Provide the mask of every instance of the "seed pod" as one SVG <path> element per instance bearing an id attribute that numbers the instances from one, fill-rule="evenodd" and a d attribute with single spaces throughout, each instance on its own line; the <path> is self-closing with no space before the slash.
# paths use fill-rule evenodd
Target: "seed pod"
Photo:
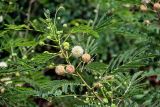
<path id="1" fill-rule="evenodd" d="M 92 85 L 96 88 L 100 88 L 104 86 L 99 82 L 97 82 Z"/>
<path id="2" fill-rule="evenodd" d="M 142 12 L 146 12 L 147 10 L 147 6 L 143 5 L 142 6 L 141 4 L 140 9 Z"/>
<path id="3" fill-rule="evenodd" d="M 86 53 L 82 55 L 82 61 L 86 63 L 88 63 L 91 59 L 91 58 L 90 54 L 88 54 Z"/>
<path id="4" fill-rule="evenodd" d="M 154 11 L 155 10 L 159 10 L 160 8 L 160 3 L 155 3 L 153 6 Z"/>
<path id="5" fill-rule="evenodd" d="M 65 74 L 65 70 L 63 65 L 58 65 L 57 67 L 56 65 L 55 71 L 57 75 L 64 75 Z"/>
<path id="6" fill-rule="evenodd" d="M 66 68 L 66 72 L 71 74 L 75 72 L 75 67 L 72 65 L 67 65 Z"/>
<path id="7" fill-rule="evenodd" d="M 20 83 L 14 85 L 17 87 L 23 87 L 24 84 Z"/>

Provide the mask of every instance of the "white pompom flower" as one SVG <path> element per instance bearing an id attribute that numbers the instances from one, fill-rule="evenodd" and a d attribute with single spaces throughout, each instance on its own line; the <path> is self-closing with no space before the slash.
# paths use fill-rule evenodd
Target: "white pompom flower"
<path id="1" fill-rule="evenodd" d="M 82 47 L 80 46 L 75 46 L 71 49 L 73 50 L 71 51 L 73 56 L 77 58 L 83 55 L 84 51 Z"/>
<path id="2" fill-rule="evenodd" d="M 151 0 L 141 0 L 142 3 L 147 4 L 151 2 Z"/>
<path id="3" fill-rule="evenodd" d="M 4 68 L 8 67 L 7 63 L 5 62 L 0 62 L 0 68 Z"/>

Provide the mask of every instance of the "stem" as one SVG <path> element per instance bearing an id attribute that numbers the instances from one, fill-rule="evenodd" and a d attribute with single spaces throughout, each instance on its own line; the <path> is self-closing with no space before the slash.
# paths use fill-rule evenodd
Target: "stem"
<path id="1" fill-rule="evenodd" d="M 77 72 L 77 74 L 85 85 L 86 85 L 89 90 L 93 90 L 92 89 L 86 82 L 81 75 Z"/>
<path id="2" fill-rule="evenodd" d="M 132 82 L 130 81 L 129 85 L 122 96 L 123 97 L 129 90 L 131 86 Z M 121 98 L 117 105 L 118 106 L 122 100 Z"/>
<path id="3" fill-rule="evenodd" d="M 80 61 L 76 68 L 77 70 L 80 65 L 81 65 L 82 61 Z"/>
<path id="4" fill-rule="evenodd" d="M 71 64 L 69 60 L 69 57 L 65 55 L 67 54 L 64 53 L 64 51 L 61 45 L 60 38 L 58 38 L 58 43 L 60 50 L 62 53 L 62 54 L 65 58 L 67 63 L 70 64 Z"/>
<path id="5" fill-rule="evenodd" d="M 35 2 L 35 0 L 30 0 L 28 9 L 27 14 L 27 22 L 29 27 L 29 22 L 30 18 L 31 10 L 33 2 Z M 28 34 L 28 28 L 25 33 L 25 38 Z"/>
<path id="6" fill-rule="evenodd" d="M 97 98 L 100 102 L 104 102 L 102 100 L 97 93 L 94 92 L 94 91 L 87 83 L 83 78 L 78 72 L 76 72 L 79 77 L 82 81 L 87 87 L 91 92 L 92 90 L 92 92 Z M 84 67 L 84 63 L 81 70 L 82 73 Z"/>
<path id="7" fill-rule="evenodd" d="M 131 81 L 130 81 L 129 85 L 125 91 L 123 95 L 124 96 L 129 90 L 131 85 Z"/>
<path id="8" fill-rule="evenodd" d="M 63 42 L 66 42 L 70 35 L 69 33 Z"/>
<path id="9" fill-rule="evenodd" d="M 104 97 L 107 98 L 107 97 L 104 92 L 103 88 L 101 88 L 101 91 Z"/>
<path id="10" fill-rule="evenodd" d="M 73 96 L 82 97 L 96 97 L 94 96 L 81 95 L 76 95 L 72 94 L 74 95 L 66 95 L 56 96 L 59 97 L 73 97 L 71 96 L 75 97 Z"/>
<path id="11" fill-rule="evenodd" d="M 96 22 L 98 18 L 99 12 L 98 14 L 99 8 L 99 3 L 96 8 L 97 11 L 95 16 L 94 21 L 92 25 L 92 29 L 96 23 Z"/>
<path id="12" fill-rule="evenodd" d="M 58 48 L 60 47 L 48 44 L 44 44 L 44 45 L 54 47 L 54 48 Z"/>

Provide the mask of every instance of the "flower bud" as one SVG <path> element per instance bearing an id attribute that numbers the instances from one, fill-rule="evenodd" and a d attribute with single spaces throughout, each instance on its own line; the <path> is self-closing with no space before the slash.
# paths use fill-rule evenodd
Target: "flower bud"
<path id="1" fill-rule="evenodd" d="M 0 62 L 0 68 L 4 68 L 8 67 L 7 63 L 5 62 Z"/>
<path id="2" fill-rule="evenodd" d="M 88 63 L 91 59 L 91 58 L 90 54 L 88 54 L 86 53 L 82 55 L 82 61 L 86 63 Z"/>
<path id="3" fill-rule="evenodd" d="M 68 50 L 70 46 L 71 45 L 67 42 L 65 42 L 61 45 L 63 46 L 65 50 Z"/>
<path id="4" fill-rule="evenodd" d="M 16 71 L 15 76 L 19 77 L 21 75 L 19 74 L 21 73 L 17 72 Z"/>
<path id="5" fill-rule="evenodd" d="M 42 40 L 41 42 L 40 40 L 39 45 L 44 45 L 45 44 Z"/>
<path id="6" fill-rule="evenodd" d="M 46 67 L 50 69 L 54 68 L 54 63 L 53 63 L 49 65 Z"/>
<path id="7" fill-rule="evenodd" d="M 140 9 L 142 12 L 146 12 L 147 10 L 147 6 L 143 5 L 142 6 L 141 4 Z"/>
<path id="8" fill-rule="evenodd" d="M 4 93 L 5 92 L 5 88 L 4 87 L 0 87 L 0 93 Z"/>
<path id="9" fill-rule="evenodd" d="M 27 55 L 25 55 L 21 58 L 23 59 L 27 59 Z"/>
<path id="10" fill-rule="evenodd" d="M 75 67 L 72 65 L 67 65 L 66 68 L 66 72 L 71 74 L 75 72 Z"/>
<path id="11" fill-rule="evenodd" d="M 82 56 L 84 51 L 82 47 L 80 46 L 74 46 L 72 49 L 72 54 L 73 56 L 78 58 L 78 57 Z"/>
<path id="12" fill-rule="evenodd" d="M 154 11 L 155 10 L 159 10 L 160 8 L 160 4 L 159 3 L 155 3 L 153 6 Z"/>
<path id="13" fill-rule="evenodd" d="M 57 75 L 64 75 L 65 74 L 65 70 L 63 65 L 58 65 L 57 67 L 56 65 L 55 71 Z"/>
<path id="14" fill-rule="evenodd" d="M 51 36 L 47 36 L 47 39 L 52 39 L 52 37 Z"/>
<path id="15" fill-rule="evenodd" d="M 148 20 L 144 20 L 144 24 L 149 25 L 150 23 L 150 21 Z"/>
<path id="16" fill-rule="evenodd" d="M 0 23 L 3 22 L 3 17 L 4 16 L 0 15 Z"/>
<path id="17" fill-rule="evenodd" d="M 67 27 L 67 24 L 63 24 L 63 27 Z"/>
<path id="18" fill-rule="evenodd" d="M 62 19 L 60 18 L 62 17 L 57 17 L 58 20 Z"/>
<path id="19" fill-rule="evenodd" d="M 103 101 L 104 103 L 108 103 L 108 99 L 106 98 L 104 98 Z"/>
<path id="20" fill-rule="evenodd" d="M 111 104 L 111 107 L 118 107 L 114 104 Z"/>
<path id="21" fill-rule="evenodd" d="M 61 31 L 57 31 L 58 36 L 59 35 L 63 33 L 62 29 Z"/>

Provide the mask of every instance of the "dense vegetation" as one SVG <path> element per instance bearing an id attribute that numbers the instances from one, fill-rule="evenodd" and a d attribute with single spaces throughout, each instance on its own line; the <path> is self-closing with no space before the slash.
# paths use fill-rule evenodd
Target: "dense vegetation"
<path id="1" fill-rule="evenodd" d="M 160 105 L 160 22 L 160 7 L 159 0 L 74 0 L 1 0 L 0 3 L 0 106 L 5 107 L 159 107 Z"/>

